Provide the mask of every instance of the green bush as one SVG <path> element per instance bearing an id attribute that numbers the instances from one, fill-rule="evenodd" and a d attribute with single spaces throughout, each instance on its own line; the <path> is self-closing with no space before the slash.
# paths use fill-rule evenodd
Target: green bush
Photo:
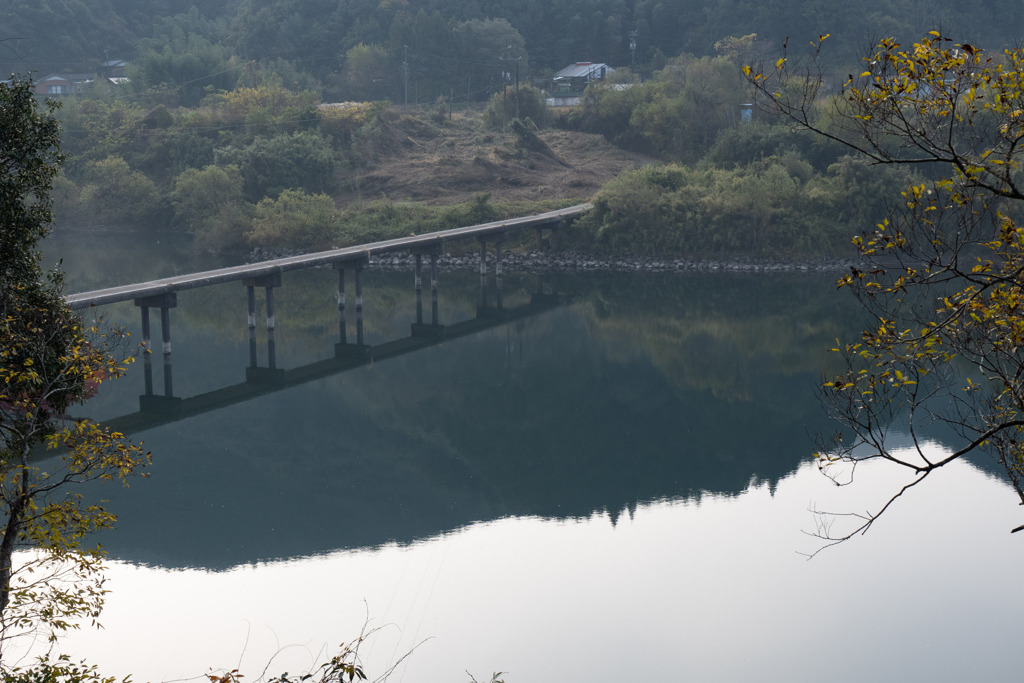
<path id="1" fill-rule="evenodd" d="M 514 119 L 524 119 L 529 118 L 539 127 L 546 125 L 547 117 L 547 108 L 544 94 L 539 90 L 528 85 L 519 87 L 518 95 L 513 87 L 508 87 L 492 96 L 485 111 L 484 120 L 484 125 L 488 128 L 495 130 L 502 130 Z"/>
<path id="2" fill-rule="evenodd" d="M 251 227 L 247 235 L 251 243 L 269 247 L 314 250 L 331 248 L 340 231 L 338 217 L 333 200 L 326 194 L 309 195 L 299 190 L 283 190 L 277 199 L 265 198 L 256 205 Z"/>
<path id="3" fill-rule="evenodd" d="M 86 172 L 87 184 L 82 187 L 80 197 L 80 210 L 93 221 L 121 225 L 144 223 L 153 220 L 161 204 L 160 195 L 154 183 L 142 173 L 131 169 L 126 161 L 120 157 L 110 156 L 105 159 L 88 163 Z"/>
<path id="4" fill-rule="evenodd" d="M 283 133 L 269 137 L 257 136 L 252 143 L 244 147 L 230 147 L 216 150 L 215 157 L 218 166 L 236 165 L 240 170 L 244 183 L 245 197 L 251 201 L 257 201 L 265 197 L 277 197 L 283 190 L 292 189 L 313 193 L 328 192 L 334 185 L 335 156 L 330 141 L 317 132 L 307 132 Z"/>
<path id="5" fill-rule="evenodd" d="M 253 207 L 243 197 L 243 183 L 238 166 L 219 167 L 211 165 L 201 169 L 187 169 L 175 179 L 171 200 L 176 219 L 195 235 L 197 245 L 203 248 L 222 249 L 240 246 L 245 240 L 245 232 L 249 229 Z"/>
<path id="6" fill-rule="evenodd" d="M 845 157 L 822 173 L 815 173 L 809 163 L 797 154 L 786 154 L 726 169 L 712 167 L 650 166 L 622 175 L 605 186 L 593 200 L 595 209 L 577 224 L 576 247 L 601 253 L 652 256 L 738 258 L 809 258 L 844 254 L 851 236 L 873 225 L 885 212 L 878 198 L 885 195 L 883 188 L 910 183 L 912 177 L 903 172 L 873 168 Z"/>

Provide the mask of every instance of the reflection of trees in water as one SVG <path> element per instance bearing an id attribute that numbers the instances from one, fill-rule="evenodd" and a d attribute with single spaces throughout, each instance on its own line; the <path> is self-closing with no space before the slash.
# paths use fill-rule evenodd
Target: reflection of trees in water
<path id="1" fill-rule="evenodd" d="M 716 397 L 731 401 L 757 401 L 766 398 L 758 388 L 766 385 L 765 375 L 820 374 L 834 361 L 829 351 L 836 339 L 854 328 L 848 317 L 837 314 L 844 306 L 843 298 L 836 295 L 831 276 L 706 275 L 665 278 L 660 282 L 650 278 L 608 278 L 581 299 L 588 311 L 588 328 L 595 339 L 603 341 L 611 353 L 641 354 L 662 371 L 669 382 L 680 390 L 708 390 Z"/>
<path id="2" fill-rule="evenodd" d="M 815 333 L 794 333 L 783 343 L 771 335 L 759 343 L 757 326 L 769 317 L 785 328 L 786 316 L 749 302 L 737 283 L 738 313 L 725 308 L 731 299 L 678 305 L 679 291 L 693 292 L 696 286 L 670 274 L 651 278 L 571 278 L 553 283 L 583 302 L 263 397 L 144 434 L 157 459 L 153 477 L 115 501 L 125 523 L 108 544 L 114 553 L 163 563 L 213 566 L 421 538 L 475 521 L 510 515 L 582 517 L 604 509 L 614 514 L 646 501 L 694 496 L 705 490 L 737 495 L 754 477 L 772 483 L 793 470 L 812 448 L 806 435 L 823 416 L 814 394 L 818 373 Z M 811 320 L 835 315 L 803 301 Z M 713 390 L 708 386 L 738 372 L 737 384 Z M 479 291 L 467 286 L 463 305 L 475 304 Z M 206 312 L 211 326 L 223 323 L 223 313 Z M 744 386 L 750 400 L 740 400 L 734 386 Z"/>

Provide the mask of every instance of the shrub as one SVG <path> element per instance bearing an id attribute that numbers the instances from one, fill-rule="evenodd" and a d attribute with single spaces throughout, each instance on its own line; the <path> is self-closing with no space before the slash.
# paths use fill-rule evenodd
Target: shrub
<path id="1" fill-rule="evenodd" d="M 101 222 L 116 224 L 128 224 L 145 222 L 153 218 L 160 205 L 160 196 L 154 183 L 142 173 L 131 169 L 126 161 L 119 157 L 111 156 L 99 161 L 89 162 L 86 174 L 88 182 L 82 189 L 80 199 L 81 210 L 85 212 L 92 218 Z"/>

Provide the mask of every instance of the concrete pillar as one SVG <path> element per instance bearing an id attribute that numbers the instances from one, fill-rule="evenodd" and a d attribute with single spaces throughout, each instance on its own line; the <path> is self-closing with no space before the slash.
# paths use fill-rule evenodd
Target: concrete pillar
<path id="1" fill-rule="evenodd" d="M 357 265 L 355 271 L 355 302 L 357 321 L 356 319 L 357 329 L 357 345 L 363 346 L 363 312 L 362 281 L 361 277 L 362 269 L 362 265 Z"/>
<path id="2" fill-rule="evenodd" d="M 255 329 L 255 289 L 253 285 L 247 285 L 248 322 L 248 327 L 251 331 Z"/>
<path id="3" fill-rule="evenodd" d="M 171 338 L 169 310 L 177 306 L 176 292 L 168 293 L 135 299 L 134 304 L 140 307 L 141 311 L 143 334 L 143 342 L 148 352 L 150 348 L 151 333 L 148 308 L 159 307 L 161 311 L 162 341 L 162 350 L 165 355 L 171 353 Z"/>
<path id="4" fill-rule="evenodd" d="M 435 252 L 430 255 L 431 265 L 431 289 L 432 311 L 432 325 L 439 325 L 438 296 L 438 278 L 437 255 Z"/>
<path id="5" fill-rule="evenodd" d="M 480 245 L 479 258 L 479 271 L 481 276 L 485 277 L 487 273 L 486 258 L 486 240 L 482 237 L 478 239 Z"/>
<path id="6" fill-rule="evenodd" d="M 249 368 L 256 368 L 258 364 L 257 348 L 255 326 L 249 326 Z"/>
<path id="7" fill-rule="evenodd" d="M 345 268 L 343 264 L 335 264 L 334 267 L 337 271 L 338 275 L 337 298 L 337 304 L 339 315 L 339 342 L 343 344 L 347 343 L 346 299 L 346 295 L 345 291 L 346 287 L 346 279 Z"/>
<path id="8" fill-rule="evenodd" d="M 417 253 L 413 255 L 415 260 L 414 277 L 415 298 L 416 310 L 416 324 L 422 324 L 422 253 Z"/>
<path id="9" fill-rule="evenodd" d="M 167 355 L 171 353 L 171 340 L 169 307 L 161 307 L 162 349 L 163 353 Z"/>
<path id="10" fill-rule="evenodd" d="M 172 366 L 170 353 L 166 352 L 164 355 L 163 372 L 164 370 L 164 393 L 165 397 L 169 398 L 173 397 Z"/>
<path id="11" fill-rule="evenodd" d="M 273 286 L 266 286 L 265 289 L 266 311 L 266 322 L 267 330 L 270 331 L 275 330 L 274 294 L 274 290 Z"/>
<path id="12" fill-rule="evenodd" d="M 151 356 L 152 356 L 147 347 L 144 351 L 143 355 L 145 396 L 153 396 L 153 373 Z"/>
<path id="13" fill-rule="evenodd" d="M 151 333 L 149 311 L 149 306 L 141 305 L 141 318 L 143 346 L 147 359 L 151 352 Z"/>

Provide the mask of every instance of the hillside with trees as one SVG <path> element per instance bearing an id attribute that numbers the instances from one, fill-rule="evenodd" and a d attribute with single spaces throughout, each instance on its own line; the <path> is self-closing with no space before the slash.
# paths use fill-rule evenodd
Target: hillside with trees
<path id="1" fill-rule="evenodd" d="M 316 83 L 326 100 L 381 99 L 403 102 L 406 81 L 411 101 L 426 102 L 452 94 L 480 101 L 496 90 L 519 63 L 521 77 L 542 79 L 569 63 L 583 60 L 638 68 L 648 76 L 677 54 L 714 55 L 716 43 L 728 36 L 759 35 L 772 50 L 788 36 L 803 42 L 828 31 L 837 38 L 834 59 L 840 64 L 853 61 L 881 35 L 910 40 L 932 29 L 955 31 L 960 40 L 1002 49 L 1017 43 L 1024 7 L 1011 0 L 987 0 L 979 6 L 946 0 L 924 4 L 916 0 L 899 0 L 882 4 L 865 0 L 836 3 L 752 3 L 739 0 L 580 0 L 471 0 L 460 4 L 434 0 L 370 2 L 366 0 L 205 0 L 200 6 L 190 0 L 93 0 L 87 3 L 66 0 L 5 3 L 0 10 L 0 71 L 91 71 L 104 59 L 125 59 L 135 65 L 134 79 L 146 87 L 187 85 L 184 105 L 198 84 L 222 87 L 223 71 L 236 80 L 251 77 L 252 68 L 272 68 L 290 85 Z"/>
<path id="2" fill-rule="evenodd" d="M 815 37 L 824 29 L 834 33 L 821 75 L 830 83 L 857 67 L 861 49 L 879 34 L 914 37 L 935 26 L 956 25 L 959 39 L 978 37 L 991 48 L 1010 44 L 1021 7 L 1005 1 L 988 3 L 1007 20 L 994 24 L 962 4 L 944 2 L 925 10 L 913 2 L 896 2 L 882 10 L 861 2 L 819 8 L 740 5 L 735 2 L 647 2 L 471 3 L 262 0 L 220 0 L 197 7 L 178 0 L 148 2 L 43 0 L 0 8 L 0 66 L 7 70 L 98 74 L 76 93 L 62 98 L 63 145 L 69 156 L 55 194 L 60 225 L 149 226 L 193 231 L 201 249 L 323 248 L 394 235 L 551 208 L 594 198 L 597 209 L 580 227 L 574 247 L 591 252 L 647 255 L 817 258 L 842 252 L 850 235 L 883 215 L 879 189 L 910 180 L 910 170 L 876 172 L 844 156 L 844 149 L 794 132 L 782 121 L 745 106 L 753 96 L 739 68 L 775 54 L 788 35 Z M 615 69 L 590 85 L 578 106 L 557 109 L 544 106 L 552 73 L 578 59 L 610 64 Z M 117 59 L 127 62 L 123 80 L 98 77 Z"/>

